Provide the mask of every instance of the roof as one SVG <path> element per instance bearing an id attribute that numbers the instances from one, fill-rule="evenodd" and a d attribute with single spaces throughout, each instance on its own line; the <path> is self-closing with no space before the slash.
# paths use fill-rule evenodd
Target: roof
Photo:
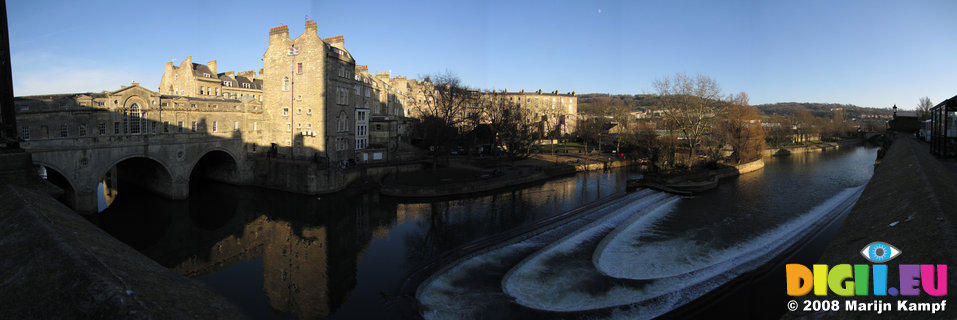
<path id="1" fill-rule="evenodd" d="M 250 85 L 250 88 L 255 89 L 262 89 L 261 86 L 257 86 L 257 84 L 247 77 L 243 76 L 236 76 L 235 79 L 237 82 L 237 87 L 246 88 L 241 85 L 245 83 Z"/>
<path id="2" fill-rule="evenodd" d="M 208 67 L 207 65 L 195 63 L 192 63 L 193 74 L 198 77 L 205 77 L 204 73 L 205 74 L 209 74 L 211 78 L 213 75 L 212 71 Z"/>

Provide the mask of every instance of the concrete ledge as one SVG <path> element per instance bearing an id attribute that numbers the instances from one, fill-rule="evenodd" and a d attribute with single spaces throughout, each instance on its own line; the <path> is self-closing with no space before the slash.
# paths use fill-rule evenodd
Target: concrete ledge
<path id="1" fill-rule="evenodd" d="M 163 267 L 110 236 L 46 194 L 12 185 L 0 186 L 0 252 L 0 317 L 15 319 L 43 318 L 178 319 L 244 318 L 240 311 L 232 304 L 200 283 L 192 281 Z"/>
<path id="2" fill-rule="evenodd" d="M 911 138 L 901 138 L 894 141 L 856 204 L 824 252 L 818 263 L 831 266 L 839 264 L 871 264 L 861 256 L 860 251 L 867 245 L 875 241 L 883 241 L 893 245 L 903 251 L 901 255 L 888 263 L 888 287 L 899 287 L 897 264 L 948 264 L 948 279 L 954 279 L 957 268 L 957 234 L 955 227 L 957 220 L 957 183 L 945 168 L 922 147 Z M 796 312 L 786 314 L 784 318 L 846 319 L 873 318 L 877 315 L 872 312 L 829 312 L 811 313 Z M 955 318 L 957 314 L 949 304 L 946 312 L 933 314 L 926 312 L 891 312 L 880 315 L 887 318 L 932 319 Z M 892 303 L 895 311 L 897 300 L 907 300 L 911 302 L 938 302 L 948 297 L 933 297 L 923 293 L 919 296 L 901 297 L 862 296 L 850 298 L 863 302 L 868 302 L 878 299 Z M 846 300 L 832 293 L 825 297 L 807 296 L 796 299 Z"/>
<path id="3" fill-rule="evenodd" d="M 491 191 L 524 184 L 542 181 L 561 176 L 573 174 L 577 171 L 571 166 L 562 166 L 555 168 L 550 168 L 525 174 L 523 174 L 494 178 L 486 180 L 457 183 L 442 184 L 430 187 L 404 185 L 393 183 L 386 183 L 380 187 L 380 194 L 394 197 L 425 198 L 452 196 L 468 194 Z"/>

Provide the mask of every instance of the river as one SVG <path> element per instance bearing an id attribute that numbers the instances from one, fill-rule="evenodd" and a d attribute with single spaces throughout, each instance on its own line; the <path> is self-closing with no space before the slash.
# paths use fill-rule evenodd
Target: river
<path id="1" fill-rule="evenodd" d="M 616 207 L 635 207 L 634 212 L 608 214 L 595 223 L 554 233 L 553 240 L 578 237 L 593 247 L 610 248 L 631 236 L 651 244 L 635 251 L 658 258 L 629 260 L 617 254 L 594 254 L 601 263 L 639 265 L 646 273 L 629 275 L 629 268 L 619 268 L 620 276 L 646 280 L 693 274 L 715 273 L 714 268 L 729 263 L 721 256 L 731 256 L 752 264 L 769 254 L 750 249 L 767 247 L 766 242 L 790 242 L 807 225 L 828 211 L 820 207 L 844 193 L 848 197 L 866 183 L 872 175 L 876 149 L 871 147 L 850 147 L 839 150 L 767 159 L 764 170 L 725 180 L 716 190 L 691 198 L 672 197 L 647 190 L 621 197 L 625 180 L 638 174 L 624 170 L 584 173 L 514 189 L 454 199 L 408 200 L 385 197 L 373 192 L 350 195 L 303 196 L 262 189 L 205 182 L 192 184 L 190 200 L 171 201 L 140 193 L 120 193 L 109 207 L 91 219 L 103 229 L 168 268 L 206 284 L 234 302 L 252 318 L 389 318 L 407 302 L 393 294 L 411 270 L 467 243 L 551 217 L 574 208 L 616 197 L 621 201 Z M 556 283 L 530 281 L 534 268 L 520 268 L 498 278 L 504 288 L 493 294 L 516 296 L 519 303 L 543 307 L 549 303 L 521 293 L 525 287 L 548 288 Z M 555 244 L 550 252 L 538 251 L 505 259 L 492 259 L 504 272 L 513 269 L 519 260 L 522 266 L 534 266 L 541 261 L 554 261 L 553 254 L 567 248 Z M 570 310 L 584 310 L 621 304 L 595 295 L 595 286 L 578 286 L 595 298 L 594 305 L 573 306 Z M 470 292 L 484 280 L 464 278 L 446 283 L 455 290 Z M 499 316 L 516 318 L 529 315 L 524 306 L 501 307 L 493 304 L 487 307 L 506 311 Z M 441 308 L 463 309 L 453 303 L 424 304 L 429 316 L 442 317 Z M 439 297 L 441 291 L 432 291 L 432 280 L 419 288 L 419 296 Z M 698 297 L 725 282 L 695 287 Z M 615 317 L 614 313 L 586 311 L 582 316 Z M 612 230 L 626 224 L 637 226 L 628 230 Z M 622 241 L 612 241 L 609 234 L 622 235 Z M 658 315 L 682 304 L 668 305 Z M 432 278 L 452 277 L 450 271 Z M 547 319 L 549 313 L 530 313 Z M 561 266 L 559 273 L 575 271 Z"/>

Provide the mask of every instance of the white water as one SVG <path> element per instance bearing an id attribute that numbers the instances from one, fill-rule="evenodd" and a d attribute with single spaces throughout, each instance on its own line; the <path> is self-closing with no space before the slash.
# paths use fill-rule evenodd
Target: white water
<path id="1" fill-rule="evenodd" d="M 696 299 L 746 272 L 762 265 L 791 245 L 787 238 L 762 236 L 761 238 L 773 242 L 767 243 L 749 242 L 751 246 L 741 245 L 735 259 L 728 259 L 678 275 L 637 282 L 630 282 L 607 277 L 591 282 L 592 286 L 598 286 L 598 290 L 578 286 L 552 287 L 553 291 L 541 290 L 543 297 L 534 299 L 525 299 L 517 298 L 516 302 L 536 309 L 552 311 L 582 311 L 620 306 L 614 313 L 615 317 L 632 318 L 650 318 L 658 316 Z M 814 230 L 829 222 L 830 218 L 847 211 L 860 194 L 862 187 L 856 187 L 842 192 L 814 208 L 799 218 L 786 224 L 788 234 L 792 237 L 801 233 Z M 630 226 L 638 225 L 630 230 L 649 230 L 653 219 L 645 219 L 637 218 Z M 623 260 L 618 262 L 622 270 L 633 270 L 640 274 L 643 267 L 630 265 L 636 260 Z M 517 284 L 518 287 L 532 287 L 536 285 L 534 276 L 522 278 L 523 284 Z M 658 247 L 656 251 L 661 252 L 677 249 L 672 247 Z M 782 228 L 776 228 L 768 233 L 780 232 Z M 646 215 L 652 217 L 657 214 L 653 212 Z"/>
<path id="2" fill-rule="evenodd" d="M 603 237 L 618 225 L 632 217 L 639 217 L 631 220 L 641 223 L 652 223 L 669 212 L 672 206 L 679 198 L 659 193 L 637 200 L 574 232 L 530 256 L 514 267 L 505 277 L 502 282 L 503 291 L 516 299 L 518 303 L 533 308 L 562 311 L 586 309 L 590 307 L 588 300 L 580 298 L 579 294 L 582 290 L 580 286 L 595 277 L 602 277 L 590 262 L 591 252 L 586 252 L 583 258 L 580 253 L 584 244 L 590 240 Z M 578 257 L 574 255 L 579 250 Z"/>
<path id="3" fill-rule="evenodd" d="M 809 212 L 775 228 L 753 237 L 730 247 L 718 249 L 709 248 L 708 244 L 685 238 L 676 238 L 648 243 L 639 243 L 639 239 L 648 232 L 647 224 L 635 223 L 620 228 L 603 240 L 594 256 L 594 265 L 608 276 L 627 279 L 655 279 L 675 276 L 700 270 L 727 261 L 739 260 L 748 256 L 751 252 L 767 250 L 797 236 L 813 223 L 820 220 L 846 203 L 848 199 L 856 199 L 863 187 L 858 187 L 845 190 L 817 206 Z"/>
<path id="4" fill-rule="evenodd" d="M 459 261 L 422 283 L 417 290 L 417 298 L 426 311 L 423 316 L 427 319 L 462 319 L 483 318 L 483 313 L 488 309 L 508 303 L 510 299 L 502 293 L 498 281 L 489 286 L 473 283 L 473 275 L 477 272 L 510 267 L 507 261 L 519 261 L 522 257 L 514 257 L 523 252 L 532 252 L 552 242 L 562 234 L 572 231 L 558 227 L 530 238 L 495 249 Z M 585 215 L 583 219 L 614 211 L 617 205 L 625 204 L 655 194 L 661 194 L 650 190 L 642 190 L 614 201 L 607 206 L 596 210 L 593 214 Z"/>

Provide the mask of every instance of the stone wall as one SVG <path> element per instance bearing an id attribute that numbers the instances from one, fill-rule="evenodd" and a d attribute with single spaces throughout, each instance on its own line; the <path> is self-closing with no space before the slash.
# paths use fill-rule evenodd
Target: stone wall
<path id="1" fill-rule="evenodd" d="M 0 284 L 0 318 L 21 319 L 64 318 L 146 319 L 157 318 L 184 319 L 245 318 L 236 306 L 198 282 L 192 281 L 167 269 L 110 236 L 46 194 L 10 185 L 3 185 L 0 191 L 0 234 L 4 235 L 0 241 L 0 279 L 4 279 Z"/>

